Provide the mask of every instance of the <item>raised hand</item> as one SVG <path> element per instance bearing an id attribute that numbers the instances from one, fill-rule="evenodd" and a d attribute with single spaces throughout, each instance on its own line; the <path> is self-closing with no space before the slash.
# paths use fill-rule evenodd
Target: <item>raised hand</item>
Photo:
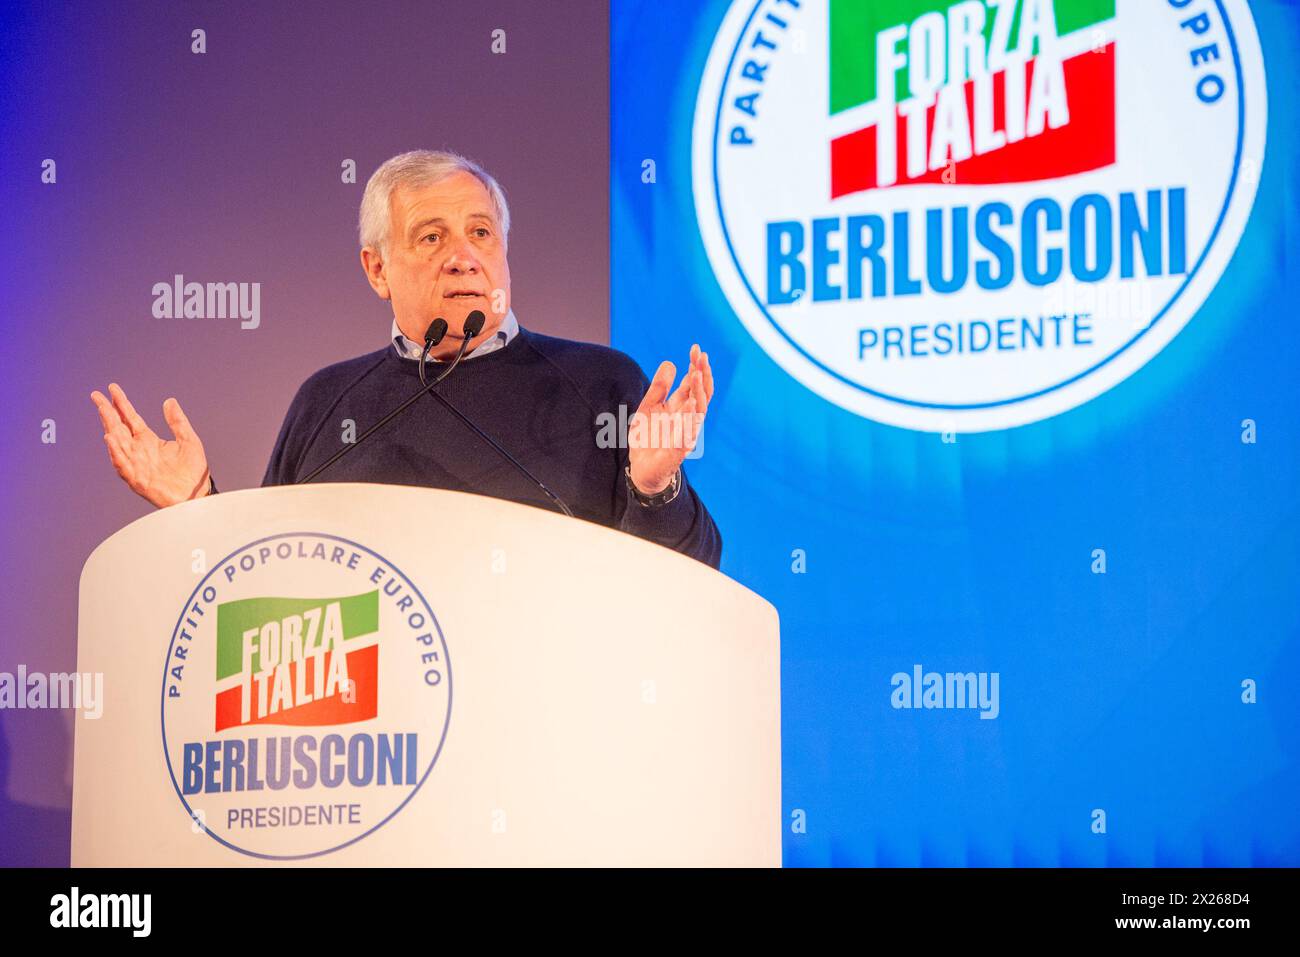
<path id="1" fill-rule="evenodd" d="M 146 424 L 116 382 L 108 386 L 111 401 L 98 391 L 92 391 L 91 398 L 99 413 L 110 458 L 118 473 L 131 489 L 159 508 L 208 495 L 210 479 L 206 458 L 202 444 L 175 398 L 168 398 L 163 405 L 163 414 L 173 436 L 172 440 L 163 440 Z"/>
<path id="2" fill-rule="evenodd" d="M 686 455 L 695 447 L 714 389 L 713 378 L 707 354 L 694 344 L 690 353 L 690 365 L 677 390 L 669 397 L 676 373 L 675 365 L 667 360 L 661 363 L 629 426 L 629 461 L 632 479 L 637 488 L 648 495 L 658 494 L 669 486 Z"/>

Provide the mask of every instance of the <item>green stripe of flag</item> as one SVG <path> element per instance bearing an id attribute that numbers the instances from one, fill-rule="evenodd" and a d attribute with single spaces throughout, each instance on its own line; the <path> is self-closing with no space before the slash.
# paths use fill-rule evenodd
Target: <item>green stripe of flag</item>
<path id="1" fill-rule="evenodd" d="M 954 3 L 931 0 L 830 0 L 830 110 L 832 114 L 874 100 L 876 96 L 876 37 L 883 30 L 903 24 L 910 26 L 922 13 L 937 12 L 945 16 Z M 1055 0 L 1054 7 L 1057 32 L 1061 36 L 1112 18 L 1115 14 L 1115 0 Z M 908 96 L 907 68 L 897 73 L 895 98 L 900 101 Z M 1015 48 L 1023 4 L 1021 0 L 1016 5 L 1010 33 L 1010 45 Z M 986 48 L 992 32 L 996 8 L 988 5 L 984 31 Z"/>
<path id="2" fill-rule="evenodd" d="M 280 622 L 291 615 L 298 615 L 315 608 L 323 609 L 334 601 L 339 603 L 344 640 L 378 632 L 378 589 L 365 593 L 341 598 L 293 598 L 273 597 L 253 598 L 224 603 L 218 607 L 217 632 L 217 681 L 240 672 L 242 667 L 243 634 L 247 630 L 261 627 L 271 621 Z M 260 652 L 253 652 L 252 669 L 254 673 L 260 671 Z M 324 625 L 324 616 L 322 612 L 315 640 L 319 644 Z M 309 625 L 304 621 L 304 638 Z"/>

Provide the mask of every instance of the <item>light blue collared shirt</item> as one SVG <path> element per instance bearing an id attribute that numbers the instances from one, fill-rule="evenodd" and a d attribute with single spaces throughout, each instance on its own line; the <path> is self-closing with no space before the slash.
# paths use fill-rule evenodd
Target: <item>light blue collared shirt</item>
<path id="1" fill-rule="evenodd" d="M 481 344 L 465 355 L 465 360 L 483 355 L 503 348 L 518 333 L 519 325 L 511 309 L 502 321 L 495 336 Z M 408 338 L 403 334 L 394 318 L 391 328 L 392 344 L 401 357 L 418 360 L 423 350 L 423 345 Z M 436 362 L 441 361 L 430 355 L 429 361 Z"/>

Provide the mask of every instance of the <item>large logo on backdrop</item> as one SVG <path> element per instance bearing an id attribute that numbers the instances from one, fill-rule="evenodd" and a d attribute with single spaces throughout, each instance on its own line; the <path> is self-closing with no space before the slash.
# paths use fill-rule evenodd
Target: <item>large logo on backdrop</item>
<path id="1" fill-rule="evenodd" d="M 709 262 L 732 308 L 756 341 L 792 376 L 823 397 L 870 419 L 922 431 L 984 431 L 1030 423 L 1080 405 L 1138 370 L 1172 340 L 1205 300 L 1229 263 L 1253 203 L 1265 139 L 1265 83 L 1258 41 L 1246 3 L 1233 0 L 735 0 L 722 20 L 700 83 L 693 132 L 693 180 L 696 211 Z"/>
<path id="2" fill-rule="evenodd" d="M 197 834 L 204 832 L 231 849 L 257 857 L 287 859 L 317 856 L 356 842 L 387 822 L 409 802 L 431 771 L 443 744 L 450 716 L 451 675 L 446 643 L 432 610 L 415 584 L 383 557 L 357 543 L 326 534 L 306 532 L 273 536 L 247 544 L 218 563 L 184 603 L 166 658 L 162 691 L 162 740 L 171 780 Z"/>

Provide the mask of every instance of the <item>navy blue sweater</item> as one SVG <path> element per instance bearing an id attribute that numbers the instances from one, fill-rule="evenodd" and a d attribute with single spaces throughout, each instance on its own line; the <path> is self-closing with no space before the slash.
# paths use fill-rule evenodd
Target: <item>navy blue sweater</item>
<path id="1" fill-rule="evenodd" d="M 618 418 L 620 404 L 625 405 L 624 421 L 634 413 L 650 383 L 633 359 L 611 348 L 546 336 L 521 328 L 505 347 L 462 362 L 437 391 L 513 455 L 572 509 L 574 516 L 628 532 L 679 551 L 717 568 L 722 544 L 716 525 L 684 475 L 679 497 L 667 505 L 645 508 L 634 500 L 624 481 L 627 448 L 598 446 L 602 412 Z M 414 485 L 478 493 L 554 510 L 546 495 L 431 396 L 425 396 L 313 480 Z M 418 362 L 401 357 L 392 346 L 332 365 L 308 377 L 290 405 L 263 480 L 263 486 L 293 484 L 341 448 L 348 419 L 356 437 L 419 389 Z"/>

